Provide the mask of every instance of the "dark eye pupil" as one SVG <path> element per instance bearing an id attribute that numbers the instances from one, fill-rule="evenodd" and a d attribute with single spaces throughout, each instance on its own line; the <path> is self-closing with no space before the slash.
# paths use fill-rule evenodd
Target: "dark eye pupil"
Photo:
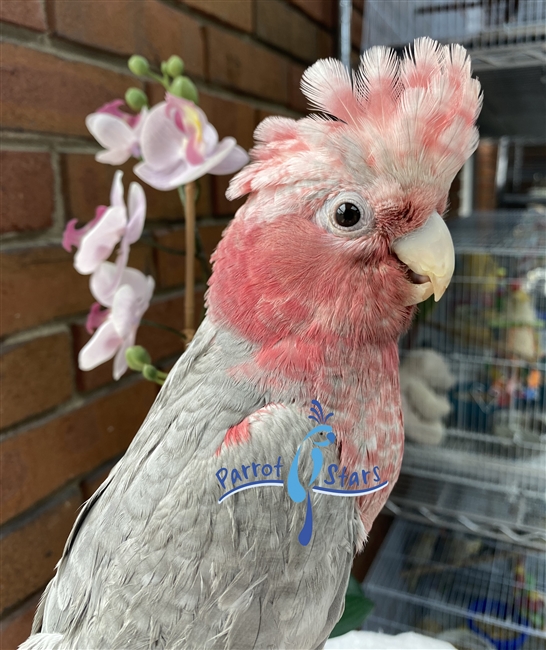
<path id="1" fill-rule="evenodd" d="M 338 207 L 336 213 L 336 221 L 340 226 L 345 227 L 349 227 L 353 226 L 358 223 L 361 217 L 361 212 L 359 208 L 354 204 L 349 202 L 345 202 Z"/>

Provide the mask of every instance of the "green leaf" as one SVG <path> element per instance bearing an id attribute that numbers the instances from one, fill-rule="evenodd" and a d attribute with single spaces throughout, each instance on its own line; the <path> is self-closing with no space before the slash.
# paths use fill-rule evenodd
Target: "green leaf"
<path id="1" fill-rule="evenodd" d="M 351 575 L 345 597 L 345 608 L 342 616 L 330 634 L 330 638 L 343 635 L 353 630 L 361 628 L 365 620 L 374 608 L 374 603 L 370 600 L 362 593 L 361 586 L 355 578 Z"/>

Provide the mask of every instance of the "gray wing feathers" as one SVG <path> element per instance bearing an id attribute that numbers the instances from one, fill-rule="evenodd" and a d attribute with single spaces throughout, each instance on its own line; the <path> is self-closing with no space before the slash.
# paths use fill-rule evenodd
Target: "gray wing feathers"
<path id="1" fill-rule="evenodd" d="M 251 360 L 249 345 L 204 322 L 184 357 L 175 366 L 129 450 L 99 492 L 85 506 L 68 541 L 59 568 L 40 605 L 35 627 L 43 632 L 28 640 L 49 637 L 56 645 L 26 645 L 24 650 L 73 650 L 85 648 L 96 650 L 150 650 L 279 648 L 314 648 L 329 632 L 339 612 L 339 595 L 347 583 L 358 522 L 352 498 L 335 504 L 314 492 L 315 533 L 309 546 L 303 547 L 296 541 L 305 512 L 290 501 L 284 488 L 267 487 L 239 492 L 218 505 L 221 489 L 215 475 L 220 466 L 236 467 L 243 462 L 273 462 L 280 455 L 290 461 L 309 427 L 305 414 L 292 407 L 272 407 L 251 421 L 249 442 L 219 449 L 227 430 L 263 407 L 270 400 L 254 387 L 231 379 L 228 367 Z M 324 462 L 336 462 L 336 450 L 328 447 Z"/>

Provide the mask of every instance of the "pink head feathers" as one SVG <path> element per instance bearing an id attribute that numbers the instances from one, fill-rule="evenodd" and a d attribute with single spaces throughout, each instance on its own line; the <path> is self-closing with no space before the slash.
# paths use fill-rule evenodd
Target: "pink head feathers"
<path id="1" fill-rule="evenodd" d="M 255 134 L 258 145 L 252 152 L 253 163 L 233 179 L 228 195 L 232 198 L 263 188 L 320 175 L 332 169 L 331 149 L 327 154 L 328 159 L 323 159 L 320 145 L 325 134 L 344 162 L 362 181 L 388 176 L 406 190 L 414 184 L 432 184 L 446 194 L 455 175 L 477 146 L 478 134 L 475 124 L 482 102 L 479 82 L 471 77 L 470 61 L 465 49 L 458 45 L 443 46 L 428 37 L 414 41 L 413 51 L 401 61 L 393 50 L 383 47 L 374 47 L 363 54 L 357 72 L 351 73 L 339 61 L 332 59 L 320 60 L 305 71 L 300 85 L 313 108 L 336 120 L 314 115 L 296 122 L 285 118 L 269 118 L 260 124 Z"/>

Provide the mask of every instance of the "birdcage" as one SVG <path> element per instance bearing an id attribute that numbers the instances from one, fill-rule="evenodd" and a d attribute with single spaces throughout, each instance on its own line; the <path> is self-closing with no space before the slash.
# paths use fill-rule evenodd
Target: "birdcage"
<path id="1" fill-rule="evenodd" d="M 450 224 L 456 252 L 456 268 L 451 284 L 440 303 L 424 303 L 409 334 L 401 341 L 401 363 L 432 349 L 450 371 L 450 381 L 440 387 L 450 412 L 443 420 L 441 435 L 426 437 L 426 413 L 423 417 L 423 436 L 406 431 L 406 444 L 401 476 L 386 508 L 399 517 L 364 584 L 368 595 L 377 606 L 366 628 L 394 633 L 414 629 L 431 634 L 466 634 L 466 640 L 453 641 L 456 647 L 514 649 L 520 644 L 524 649 L 546 648 L 546 603 L 545 582 L 546 560 L 546 216 L 538 210 L 475 215 Z M 433 373 L 418 377 L 434 395 L 438 395 Z"/>
<path id="2" fill-rule="evenodd" d="M 416 630 L 448 641 L 460 650 L 543 650 L 546 646 L 544 595 L 546 588 L 546 555 L 542 552 L 469 533 L 453 532 L 441 528 L 414 523 L 400 518 L 395 521 L 365 582 L 366 594 L 376 605 L 365 623 L 365 629 L 393 634 Z"/>

